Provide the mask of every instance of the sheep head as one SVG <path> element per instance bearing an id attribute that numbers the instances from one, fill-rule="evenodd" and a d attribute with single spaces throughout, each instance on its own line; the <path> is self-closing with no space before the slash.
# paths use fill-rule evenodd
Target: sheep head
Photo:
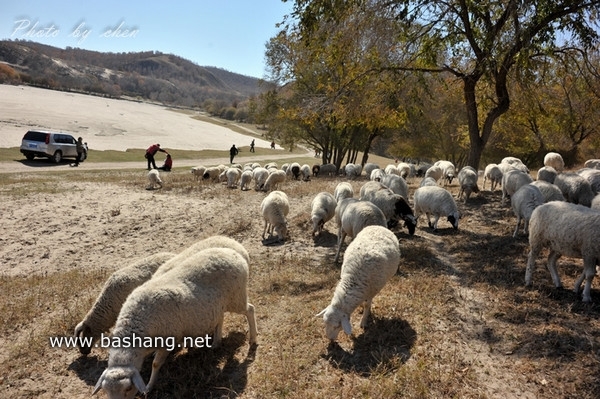
<path id="1" fill-rule="evenodd" d="M 95 386 L 92 395 L 96 394 L 100 389 L 104 389 L 109 399 L 133 399 L 138 391 L 146 395 L 147 391 L 146 386 L 138 370 L 132 366 L 118 366 L 116 367 L 109 367 L 103 372 Z"/>

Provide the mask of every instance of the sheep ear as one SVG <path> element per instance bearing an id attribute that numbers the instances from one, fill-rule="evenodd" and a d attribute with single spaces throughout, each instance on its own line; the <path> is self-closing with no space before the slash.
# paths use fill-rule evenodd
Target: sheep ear
<path id="1" fill-rule="evenodd" d="M 102 385 L 103 382 L 108 369 L 106 369 L 101 375 L 99 379 L 96 384 L 92 393 L 92 397 L 94 395 L 101 389 Z"/>
<path id="2" fill-rule="evenodd" d="M 133 384 L 141 393 L 146 394 L 146 386 L 138 370 L 136 369 L 131 379 Z"/>
<path id="3" fill-rule="evenodd" d="M 349 317 L 345 315 L 344 315 L 341 320 L 343 329 L 346 334 L 348 335 L 352 335 L 352 329 L 351 325 L 349 321 Z"/>

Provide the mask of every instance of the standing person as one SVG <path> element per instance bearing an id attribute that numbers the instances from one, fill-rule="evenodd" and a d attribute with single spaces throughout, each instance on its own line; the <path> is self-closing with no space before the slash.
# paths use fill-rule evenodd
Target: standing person
<path id="1" fill-rule="evenodd" d="M 71 164 L 71 166 L 77 167 L 79 166 L 79 162 L 83 160 L 83 155 L 85 150 L 83 140 L 82 142 L 82 137 L 79 137 L 76 142 L 76 148 L 77 156 L 74 164 Z"/>
<path id="2" fill-rule="evenodd" d="M 232 165 L 234 157 L 237 155 L 239 151 L 238 150 L 235 146 L 235 143 L 230 149 L 230 162 Z"/>
<path id="3" fill-rule="evenodd" d="M 156 169 L 159 169 L 165 171 L 171 171 L 172 167 L 172 159 L 171 155 L 167 153 L 166 158 L 163 165 L 160 167 Z"/>
<path id="4" fill-rule="evenodd" d="M 168 152 L 161 148 L 160 149 L 160 144 L 153 144 L 146 150 L 145 157 L 147 160 L 148 166 L 147 164 L 147 169 L 149 170 L 154 169 L 158 169 L 157 168 L 154 157 L 155 154 L 160 151 L 168 154 Z"/>
<path id="5" fill-rule="evenodd" d="M 255 142 L 254 138 L 251 142 L 250 147 L 250 152 L 255 152 L 254 145 L 255 147 Z"/>
<path id="6" fill-rule="evenodd" d="M 275 143 L 273 140 L 271 143 L 271 149 L 275 149 Z"/>

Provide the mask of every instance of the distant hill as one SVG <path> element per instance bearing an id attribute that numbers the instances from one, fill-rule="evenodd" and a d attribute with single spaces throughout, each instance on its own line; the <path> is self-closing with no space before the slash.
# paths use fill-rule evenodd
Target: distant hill
<path id="1" fill-rule="evenodd" d="M 119 53 L 105 53 L 68 47 L 63 49 L 28 41 L 0 41 L 0 83 L 24 83 L 62 90 L 85 92 L 113 97 L 133 97 L 173 105 L 192 107 L 201 107 L 206 100 L 225 102 L 229 104 L 240 102 L 261 92 L 260 80 L 214 67 L 203 67 L 178 56 L 154 51 Z"/>

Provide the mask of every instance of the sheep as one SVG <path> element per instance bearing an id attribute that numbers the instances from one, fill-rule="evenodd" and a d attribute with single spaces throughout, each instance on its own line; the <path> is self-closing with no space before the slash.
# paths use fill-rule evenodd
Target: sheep
<path id="1" fill-rule="evenodd" d="M 249 326 L 249 343 L 254 346 L 257 341 L 257 331 L 253 305 L 248 302 L 247 290 L 249 269 L 246 260 L 237 252 L 228 248 L 211 248 L 196 253 L 188 258 L 180 260 L 179 266 L 160 276 L 154 277 L 134 290 L 127 298 L 121 310 L 111 337 L 111 342 L 125 342 L 137 336 L 144 345 L 116 345 L 110 348 L 107 366 L 95 385 L 92 395 L 103 389 L 111 397 L 133 398 L 138 390 L 144 394 L 151 390 L 157 379 L 159 370 L 169 354 L 170 344 L 165 345 L 166 340 L 172 337 L 174 347 L 188 344 L 184 338 L 208 336 L 205 346 L 218 346 L 222 339 L 222 330 L 225 312 L 231 312 L 245 315 Z M 155 351 L 149 383 L 145 385 L 140 373 L 144 358 Z M 213 334 L 211 345 L 209 334 Z"/>
<path id="2" fill-rule="evenodd" d="M 516 226 L 513 234 L 513 238 L 517 237 L 519 226 L 522 218 L 524 220 L 523 233 L 528 234 L 528 226 L 533 210 L 544 203 L 544 197 L 538 188 L 530 183 L 519 188 L 511 197 L 511 203 L 513 211 L 517 218 Z"/>
<path id="3" fill-rule="evenodd" d="M 371 174 L 374 170 L 379 169 L 380 169 L 379 165 L 378 165 L 374 163 L 366 163 L 363 168 L 364 171 L 366 176 L 367 180 L 371 180 Z"/>
<path id="4" fill-rule="evenodd" d="M 354 163 L 350 163 L 346 165 L 344 169 L 346 177 L 349 179 L 354 179 L 360 177 L 360 176 L 362 172 L 362 168 L 360 165 L 352 164 Z"/>
<path id="5" fill-rule="evenodd" d="M 307 164 L 303 164 L 300 169 L 303 179 L 303 181 L 309 181 L 310 179 L 311 173 L 311 169 L 309 165 Z"/>
<path id="6" fill-rule="evenodd" d="M 240 189 L 243 191 L 249 190 L 249 186 L 251 181 L 252 181 L 253 175 L 253 171 L 251 170 L 247 170 L 242 173 L 240 180 Z"/>
<path id="7" fill-rule="evenodd" d="M 261 167 L 261 164 L 257 162 L 253 162 L 255 163 L 252 163 L 251 168 L 252 166 L 252 170 L 253 170 L 257 168 Z"/>
<path id="8" fill-rule="evenodd" d="M 455 167 L 452 162 L 443 160 L 441 160 L 434 163 L 434 166 L 438 166 L 440 167 L 442 171 L 443 185 L 450 184 L 452 183 L 452 181 L 456 174 L 455 169 Z"/>
<path id="9" fill-rule="evenodd" d="M 276 169 L 278 168 L 278 164 L 275 162 L 272 162 L 265 164 L 264 168 L 268 170 L 268 169 L 272 168 Z"/>
<path id="10" fill-rule="evenodd" d="M 564 165 L 565 167 L 564 161 L 562 157 L 559 153 L 553 152 L 549 152 L 545 155 L 544 160 L 544 166 L 553 168 L 559 173 L 561 173 L 564 169 Z"/>
<path id="11" fill-rule="evenodd" d="M 491 189 L 492 193 L 498 185 L 501 185 L 503 173 L 496 163 L 491 163 L 486 166 L 484 171 L 483 188 L 485 190 L 486 181 L 490 179 L 491 185 L 490 191 Z"/>
<path id="12" fill-rule="evenodd" d="M 390 164 L 386 166 L 384 170 L 385 174 L 395 174 L 399 176 L 400 176 L 400 172 L 396 166 L 395 164 Z"/>
<path id="13" fill-rule="evenodd" d="M 316 165 L 316 164 L 312 166 L 312 171 L 313 177 L 317 177 L 320 171 L 320 165 Z"/>
<path id="14" fill-rule="evenodd" d="M 263 167 L 258 167 L 253 170 L 253 178 L 255 182 L 255 189 L 256 191 L 260 190 L 266 181 L 269 175 L 269 173 L 267 169 Z"/>
<path id="15" fill-rule="evenodd" d="M 586 168 L 596 169 L 600 169 L 600 159 L 588 159 L 590 160 L 585 161 L 584 166 Z"/>
<path id="16" fill-rule="evenodd" d="M 286 217 L 289 212 L 289 200 L 287 195 L 281 191 L 273 191 L 265 197 L 261 203 L 261 213 L 264 219 L 264 228 L 262 236 L 263 240 L 265 239 L 265 234 L 268 232 L 271 237 L 274 231 L 276 235 L 277 233 L 278 241 L 285 241 L 288 237 L 288 230 Z"/>
<path id="17" fill-rule="evenodd" d="M 590 293 L 592 280 L 596 272 L 596 265 L 600 265 L 600 246 L 597 239 L 600 235 L 600 212 L 588 208 L 584 206 L 565 202 L 550 202 L 537 207 L 532 214 L 529 225 L 529 240 L 530 250 L 528 256 L 525 279 L 525 285 L 530 287 L 536 260 L 544 247 L 549 247 L 549 251 L 547 267 L 551 274 L 553 282 L 557 288 L 563 287 L 557 271 L 556 263 L 561 255 L 583 259 L 583 272 L 576 281 L 574 285 L 574 292 L 579 293 L 583 280 L 586 280 L 582 296 L 583 302 L 592 302 Z"/>
<path id="18" fill-rule="evenodd" d="M 542 194 L 544 198 L 544 202 L 557 201 L 566 201 L 562 193 L 559 188 L 555 185 L 543 180 L 538 180 L 531 183 L 530 184 L 538 188 Z"/>
<path id="19" fill-rule="evenodd" d="M 393 192 L 388 188 L 379 182 L 367 182 L 361 187 L 360 194 L 360 200 L 365 201 L 370 201 L 382 210 L 388 223 L 388 227 L 392 227 L 396 225 L 400 219 L 404 221 L 410 235 L 414 234 L 416 226 L 416 220 L 410 207 L 406 199 L 402 196 Z"/>
<path id="20" fill-rule="evenodd" d="M 137 287 L 150 279 L 158 268 L 177 254 L 161 252 L 143 258 L 125 267 L 114 272 L 105 283 L 101 292 L 84 318 L 74 329 L 74 336 L 79 338 L 79 350 L 81 354 L 86 355 L 90 353 L 93 345 L 100 337 L 102 333 L 109 331 L 117 319 L 120 310 L 127 296 Z"/>
<path id="21" fill-rule="evenodd" d="M 301 167 L 299 163 L 295 162 L 291 164 L 290 163 L 289 169 L 291 172 L 291 176 L 296 180 L 298 180 L 300 178 L 301 172 Z"/>
<path id="22" fill-rule="evenodd" d="M 413 201 L 415 218 L 417 221 L 421 214 L 425 214 L 430 228 L 435 232 L 437 231 L 438 221 L 441 216 L 445 216 L 455 230 L 457 230 L 460 216 L 456 204 L 450 192 L 444 188 L 437 186 L 426 186 L 418 188 L 413 195 Z M 430 219 L 430 214 L 435 217 L 433 224 Z"/>
<path id="23" fill-rule="evenodd" d="M 392 175 L 387 175 L 383 176 L 380 182 L 391 190 L 395 193 L 401 195 L 408 201 L 408 186 L 404 178 L 401 177 L 394 174 L 390 174 Z"/>
<path id="24" fill-rule="evenodd" d="M 411 167 L 408 163 L 404 162 L 400 162 L 397 166 L 397 169 L 401 177 L 406 180 L 411 174 Z"/>
<path id="25" fill-rule="evenodd" d="M 531 183 L 533 180 L 529 174 L 522 171 L 518 169 L 510 169 L 503 173 L 502 184 L 502 203 L 504 203 L 507 196 L 511 196 L 522 186 Z"/>
<path id="26" fill-rule="evenodd" d="M 162 188 L 163 183 L 160 177 L 159 172 L 157 169 L 152 169 L 148 172 L 147 176 L 149 183 L 147 187 L 145 188 L 148 190 L 154 190 L 158 185 L 158 188 Z"/>
<path id="27" fill-rule="evenodd" d="M 356 237 L 359 232 L 368 226 L 375 225 L 381 226 L 387 228 L 387 221 L 385 216 L 381 209 L 374 204 L 368 201 L 362 201 L 351 199 L 345 199 L 340 202 L 342 212 L 339 215 L 340 220 L 338 229 L 337 250 L 335 255 L 334 262 L 337 263 L 340 253 L 340 251 L 346 236 L 350 236 L 352 238 Z M 336 218 L 338 215 L 338 208 L 336 208 Z"/>
<path id="28" fill-rule="evenodd" d="M 561 191 L 567 201 L 576 204 L 580 204 L 589 207 L 594 197 L 594 194 L 590 184 L 585 178 L 575 173 L 560 173 L 556 178 L 554 183 Z"/>
<path id="29" fill-rule="evenodd" d="M 201 179 L 203 176 L 206 170 L 206 167 L 202 165 L 199 165 L 191 168 L 191 172 L 196 178 L 197 179 Z"/>
<path id="30" fill-rule="evenodd" d="M 430 177 L 434 179 L 437 183 L 443 176 L 443 172 L 440 166 L 434 165 L 433 164 L 425 173 L 425 178 Z"/>
<path id="31" fill-rule="evenodd" d="M 237 185 L 241 177 L 242 173 L 241 173 L 240 169 L 234 167 L 230 167 L 225 172 L 227 180 L 227 187 L 230 188 L 236 188 Z"/>
<path id="32" fill-rule="evenodd" d="M 478 179 L 478 173 L 473 167 L 469 166 L 464 166 L 459 172 L 457 177 L 459 182 L 460 187 L 458 195 L 458 199 L 462 198 L 464 193 L 464 200 L 465 204 L 467 202 L 472 192 L 478 194 L 479 190 L 477 183 Z"/>
<path id="33" fill-rule="evenodd" d="M 313 238 L 317 234 L 321 235 L 325 223 L 334 217 L 337 202 L 334 196 L 328 192 L 319 192 L 314 198 L 311 203 L 311 220 L 313 224 L 313 230 L 312 234 Z"/>
<path id="34" fill-rule="evenodd" d="M 424 177 L 426 172 L 432 165 L 428 163 L 419 163 L 416 168 L 415 175 L 418 177 Z"/>
<path id="35" fill-rule="evenodd" d="M 498 166 L 502 170 L 503 174 L 510 170 L 515 169 L 519 170 L 525 173 L 529 173 L 529 169 L 527 167 L 519 158 L 513 157 L 504 157 Z"/>
<path id="36" fill-rule="evenodd" d="M 286 173 L 281 170 L 277 170 L 271 173 L 270 173 L 263 185 L 262 184 L 261 190 L 266 192 L 277 189 L 279 184 L 284 182 L 286 179 Z"/>
<path id="37" fill-rule="evenodd" d="M 370 181 L 375 181 L 379 182 L 386 174 L 384 170 L 380 169 L 376 169 L 372 171 L 370 175 Z"/>
<path id="38" fill-rule="evenodd" d="M 223 171 L 220 167 L 216 166 L 216 167 L 207 167 L 203 175 L 203 180 L 210 180 L 214 182 L 218 181 L 220 176 Z"/>
<path id="39" fill-rule="evenodd" d="M 320 166 L 318 174 L 318 176 L 335 176 L 337 173 L 337 168 L 334 164 L 328 163 L 329 164 L 324 164 Z"/>
<path id="40" fill-rule="evenodd" d="M 429 186 L 438 186 L 437 182 L 433 177 L 429 176 L 424 178 L 423 178 L 420 184 L 420 187 Z"/>
<path id="41" fill-rule="evenodd" d="M 597 194 L 592 201 L 591 205 L 591 209 L 598 210 L 600 210 L 600 194 Z"/>
<path id="42" fill-rule="evenodd" d="M 363 313 L 360 324 L 361 328 L 366 328 L 371 311 L 372 300 L 381 290 L 390 278 L 395 275 L 399 268 L 401 253 L 398 240 L 392 232 L 382 226 L 373 225 L 365 227 L 347 247 L 341 269 L 340 279 L 337 285 L 330 304 L 316 315 L 323 318 L 327 337 L 332 341 L 336 340 L 340 330 L 343 329 L 346 334 L 351 335 L 352 329 L 350 321 L 352 312 L 363 303 Z"/>
<path id="43" fill-rule="evenodd" d="M 585 178 L 590 184 L 592 190 L 594 194 L 598 194 L 600 191 L 600 170 L 588 168 L 583 168 L 585 169 L 578 170 L 576 173 Z"/>
<path id="44" fill-rule="evenodd" d="M 347 182 L 340 182 L 335 187 L 333 195 L 336 201 L 337 202 L 338 202 L 345 198 L 351 198 L 355 195 L 354 194 L 353 188 L 351 184 Z"/>
<path id="45" fill-rule="evenodd" d="M 538 170 L 536 179 L 539 180 L 545 181 L 549 183 L 553 184 L 556 177 L 558 173 L 557 170 L 550 166 L 544 166 Z"/>

